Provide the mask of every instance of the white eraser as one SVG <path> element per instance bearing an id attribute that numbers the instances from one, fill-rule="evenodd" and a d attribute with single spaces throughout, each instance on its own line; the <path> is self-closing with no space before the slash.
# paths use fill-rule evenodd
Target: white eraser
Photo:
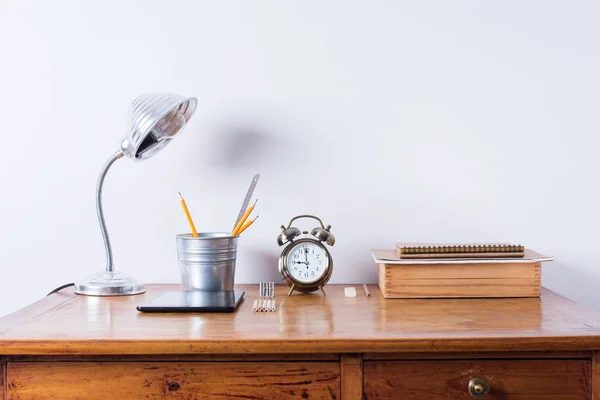
<path id="1" fill-rule="evenodd" d="M 344 289 L 345 295 L 345 297 L 356 297 L 357 293 L 356 294 L 356 289 L 353 287 L 347 287 Z"/>

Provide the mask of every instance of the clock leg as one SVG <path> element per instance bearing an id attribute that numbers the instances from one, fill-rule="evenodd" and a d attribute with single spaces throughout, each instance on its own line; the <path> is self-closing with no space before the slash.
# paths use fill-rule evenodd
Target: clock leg
<path id="1" fill-rule="evenodd" d="M 290 292 L 289 290 L 288 296 L 292 296 L 291 295 L 295 289 L 295 284 L 293 284 L 290 289 Z"/>
<path id="2" fill-rule="evenodd" d="M 326 294 L 323 288 L 323 286 L 319 286 L 319 288 L 321 291 L 324 297 L 325 295 L 326 297 Z"/>

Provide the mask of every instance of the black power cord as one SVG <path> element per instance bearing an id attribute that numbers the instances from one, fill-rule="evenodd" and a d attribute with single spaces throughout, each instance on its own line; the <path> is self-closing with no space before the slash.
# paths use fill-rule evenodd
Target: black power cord
<path id="1" fill-rule="evenodd" d="M 74 286 L 74 283 L 69 283 L 65 284 L 56 288 L 47 294 L 47 296 L 51 296 L 50 295 L 55 293 L 65 288 L 72 286 Z"/>

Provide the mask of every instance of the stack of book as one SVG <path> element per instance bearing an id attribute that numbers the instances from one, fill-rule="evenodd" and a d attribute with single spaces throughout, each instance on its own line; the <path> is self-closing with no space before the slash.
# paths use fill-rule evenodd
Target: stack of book
<path id="1" fill-rule="evenodd" d="M 545 256 L 523 246 L 506 243 L 488 244 L 453 244 L 399 243 L 395 250 L 373 250 L 373 257 L 378 266 L 378 281 L 382 294 L 387 298 L 499 297 L 539 297 L 541 289 L 541 262 L 552 261 L 552 257 Z"/>

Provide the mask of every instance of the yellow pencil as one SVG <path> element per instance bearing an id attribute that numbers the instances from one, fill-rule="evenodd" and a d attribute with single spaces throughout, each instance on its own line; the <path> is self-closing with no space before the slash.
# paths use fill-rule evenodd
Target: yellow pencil
<path id="1" fill-rule="evenodd" d="M 189 224 L 192 231 L 192 236 L 194 237 L 198 237 L 198 234 L 187 206 L 185 201 L 183 197 L 180 192 L 178 192 L 181 198 L 181 204 L 183 209 L 185 213 Z"/>
<path id="2" fill-rule="evenodd" d="M 243 232 L 256 221 L 257 218 L 258 220 L 258 216 L 254 218 L 254 219 L 247 222 L 241 227 L 239 231 L 238 231 L 236 236 L 238 236 L 242 234 L 242 232 Z"/>
<path id="3" fill-rule="evenodd" d="M 246 220 L 256 205 L 256 204 L 258 200 L 257 198 L 254 203 L 254 204 L 249 207 L 248 208 L 232 232 L 232 236 L 237 236 L 239 232 L 238 232 L 246 221 Z"/>

